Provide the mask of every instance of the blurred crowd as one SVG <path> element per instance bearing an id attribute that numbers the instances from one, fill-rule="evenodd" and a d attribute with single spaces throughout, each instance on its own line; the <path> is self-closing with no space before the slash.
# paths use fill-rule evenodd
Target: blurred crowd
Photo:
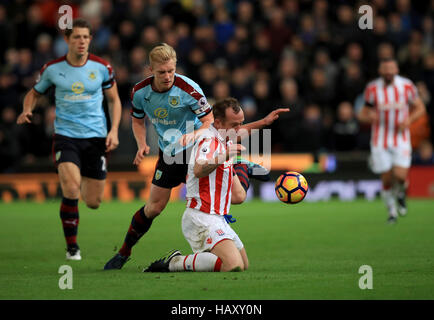
<path id="1" fill-rule="evenodd" d="M 421 131 L 413 145 L 416 152 L 420 146 L 432 151 L 433 133 L 434 66 L 433 33 L 434 1 L 386 0 L 359 1 L 293 0 L 230 1 L 222 0 L 124 0 L 40 1 L 8 0 L 0 2 L 0 32 L 2 39 L 0 50 L 0 171 L 13 172 L 21 164 L 51 157 L 51 143 L 55 113 L 53 91 L 43 97 L 34 113 L 33 124 L 18 127 L 14 122 L 22 109 L 23 96 L 33 85 L 40 68 L 48 61 L 67 53 L 67 48 L 57 24 L 59 17 L 58 9 L 63 3 L 73 7 L 74 17 L 85 17 L 93 25 L 93 38 L 90 51 L 109 61 L 114 68 L 124 111 L 120 131 L 120 146 L 113 156 L 133 156 L 136 151 L 130 120 L 130 93 L 133 85 L 148 75 L 147 56 L 151 48 L 159 42 L 166 42 L 176 49 L 178 56 L 177 72 L 188 76 L 199 84 L 210 102 L 229 96 L 235 97 L 241 101 L 247 122 L 259 119 L 278 107 L 288 107 L 292 109 L 272 125 L 272 152 L 332 152 L 369 150 L 370 128 L 357 123 L 356 114 L 363 103 L 363 91 L 368 81 L 377 77 L 377 65 L 380 58 L 395 57 L 399 62 L 400 74 L 409 78 L 415 83 L 429 114 L 416 125 Z M 365 3 L 373 8 L 373 29 L 360 29 L 358 21 L 362 15 L 358 9 Z"/>

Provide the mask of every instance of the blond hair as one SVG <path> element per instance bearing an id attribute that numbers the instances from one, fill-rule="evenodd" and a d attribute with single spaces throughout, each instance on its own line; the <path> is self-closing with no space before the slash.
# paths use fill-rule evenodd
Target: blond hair
<path id="1" fill-rule="evenodd" d="M 176 52 L 171 46 L 165 43 L 161 43 L 153 48 L 150 52 L 149 55 L 149 59 L 151 66 L 155 63 L 164 63 L 172 59 L 176 63 L 177 59 Z"/>

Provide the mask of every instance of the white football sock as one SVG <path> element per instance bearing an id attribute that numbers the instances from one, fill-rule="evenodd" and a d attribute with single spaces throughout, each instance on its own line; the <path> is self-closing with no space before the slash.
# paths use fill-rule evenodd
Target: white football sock
<path id="1" fill-rule="evenodd" d="M 192 254 L 185 256 L 176 256 L 170 261 L 169 265 L 169 269 L 171 272 L 182 271 L 211 272 L 216 271 L 217 273 L 220 269 L 222 263 L 219 257 L 211 253 L 207 252 L 199 252 L 201 253 Z"/>
<path id="2" fill-rule="evenodd" d="M 395 217 L 397 217 L 397 209 L 395 200 L 392 189 L 386 189 L 388 190 L 382 189 L 381 194 L 383 201 L 385 204 L 388 210 L 389 215 Z"/>

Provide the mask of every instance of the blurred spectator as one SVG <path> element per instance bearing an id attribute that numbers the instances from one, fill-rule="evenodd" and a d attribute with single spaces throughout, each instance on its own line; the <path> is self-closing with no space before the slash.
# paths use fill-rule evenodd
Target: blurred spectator
<path id="1" fill-rule="evenodd" d="M 252 95 L 251 82 L 251 80 L 245 68 L 241 67 L 237 67 L 232 71 L 231 92 L 231 96 L 235 97 L 236 99 L 241 100 Z"/>
<path id="2" fill-rule="evenodd" d="M 282 146 L 282 150 L 288 152 L 296 151 L 294 148 L 296 141 L 299 137 L 299 128 L 303 118 L 304 101 L 300 97 L 298 91 L 298 84 L 293 78 L 285 78 L 280 83 L 279 89 L 280 93 L 280 100 L 276 103 L 276 107 L 285 107 L 290 108 L 290 112 L 280 115 L 278 124 L 276 122 L 276 132 L 278 137 L 278 141 Z"/>
<path id="3" fill-rule="evenodd" d="M 19 134 L 19 130 L 18 126 L 15 122 L 16 118 L 16 113 L 14 109 L 10 107 L 2 108 L 0 126 L 0 173 L 8 173 L 15 172 L 19 165 L 20 155 L 20 143 L 18 139 Z"/>
<path id="4" fill-rule="evenodd" d="M 269 22 L 267 26 L 264 31 L 269 40 L 270 48 L 273 53 L 275 59 L 279 59 L 281 53 L 285 45 L 289 43 L 291 39 L 292 31 L 286 26 L 284 12 L 280 8 L 275 7 L 271 11 L 269 18 Z"/>
<path id="5" fill-rule="evenodd" d="M 344 69 L 339 82 L 339 86 L 340 92 L 339 98 L 342 102 L 344 100 L 349 101 L 352 103 L 355 101 L 356 97 L 362 93 L 366 82 L 365 78 L 364 78 L 360 69 L 360 65 L 355 63 L 350 63 Z"/>
<path id="6" fill-rule="evenodd" d="M 434 156 L 433 147 L 432 143 L 428 140 L 422 140 L 418 148 L 413 155 L 412 159 L 412 163 L 413 165 L 426 166 L 434 166 Z"/>
<path id="7" fill-rule="evenodd" d="M 44 64 L 48 61 L 52 61 L 55 57 L 54 53 L 52 49 L 52 40 L 51 36 L 45 33 L 42 34 L 37 37 L 36 42 L 36 52 L 34 52 L 33 59 L 33 66 L 34 66 L 36 70 L 41 69 Z"/>
<path id="8" fill-rule="evenodd" d="M 323 148 L 324 144 L 325 130 L 324 126 L 322 122 L 322 115 L 321 108 L 316 104 L 308 104 L 304 109 L 303 115 L 303 119 L 300 124 L 298 136 L 302 138 L 294 140 L 294 144 L 293 149 L 299 152 L 311 152 L 316 154 Z"/>
<path id="9" fill-rule="evenodd" d="M 333 138 L 334 150 L 339 151 L 349 151 L 354 150 L 358 148 L 358 136 L 359 128 L 358 123 L 355 116 L 352 104 L 348 100 L 340 103 L 337 109 L 337 119 L 333 127 Z"/>

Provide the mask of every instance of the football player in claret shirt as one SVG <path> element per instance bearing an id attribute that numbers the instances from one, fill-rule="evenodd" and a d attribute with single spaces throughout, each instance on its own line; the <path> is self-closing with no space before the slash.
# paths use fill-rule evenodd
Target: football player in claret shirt
<path id="1" fill-rule="evenodd" d="M 121 269 L 131 254 L 131 249 L 150 228 L 153 220 L 163 211 L 169 201 L 171 190 L 180 184 L 185 183 L 188 166 L 188 161 L 195 137 L 199 136 L 201 131 L 207 129 L 214 121 L 212 110 L 201 88 L 192 80 L 175 72 L 177 59 L 175 50 L 169 45 L 162 43 L 153 48 L 149 54 L 150 68 L 152 75 L 135 85 L 132 92 L 132 127 L 138 148 L 133 164 L 139 165 L 149 151 L 149 147 L 146 142 L 146 129 L 144 121 L 146 115 L 154 126 L 159 136 L 159 158 L 157 162 L 150 192 L 150 196 L 146 204 L 134 214 L 121 249 L 105 264 L 104 269 Z M 262 176 L 268 178 L 268 170 L 251 163 L 238 163 L 235 170 L 245 188 L 249 187 L 249 176 L 261 179 L 261 175 L 254 172 L 253 168 L 263 171 Z M 263 119 L 242 126 L 249 134 L 251 129 L 259 129 L 270 124 L 278 118 L 280 113 L 290 111 L 286 108 L 280 108 L 273 111 Z M 194 130 L 189 131 L 188 125 Z"/>
<path id="2" fill-rule="evenodd" d="M 411 155 L 412 151 L 409 126 L 426 112 L 425 105 L 419 97 L 415 86 L 411 80 L 398 75 L 399 71 L 397 61 L 391 58 L 380 61 L 378 72 L 380 77 L 370 82 L 365 89 L 365 104 L 358 115 L 359 121 L 371 124 L 371 139 L 370 144 L 371 148 L 370 165 L 373 172 L 381 175 L 382 185 L 381 195 L 389 213 L 388 222 L 394 224 L 397 220 L 398 214 L 403 216 L 407 213 L 406 198 L 407 178 L 408 170 L 411 164 Z"/>
<path id="3" fill-rule="evenodd" d="M 101 202 L 106 178 L 106 153 L 118 147 L 118 129 L 122 109 L 112 68 L 108 62 L 88 52 L 91 37 L 91 27 L 86 20 L 80 19 L 74 19 L 72 29 L 66 29 L 64 38 L 68 46 L 68 51 L 66 55 L 47 63 L 42 67 L 36 84 L 25 96 L 23 104 L 23 112 L 18 116 L 17 124 L 32 123 L 32 113 L 37 103 L 38 98 L 51 87 L 55 87 L 56 118 L 54 123 L 55 133 L 53 140 L 53 151 L 63 197 L 60 209 L 60 216 L 67 245 L 66 259 L 71 260 L 81 260 L 81 253 L 77 241 L 77 234 L 79 221 L 78 202 L 80 194 L 88 207 L 94 209 L 98 208 Z M 103 106 L 104 95 L 107 99 L 112 127 L 108 131 L 106 115 Z"/>

